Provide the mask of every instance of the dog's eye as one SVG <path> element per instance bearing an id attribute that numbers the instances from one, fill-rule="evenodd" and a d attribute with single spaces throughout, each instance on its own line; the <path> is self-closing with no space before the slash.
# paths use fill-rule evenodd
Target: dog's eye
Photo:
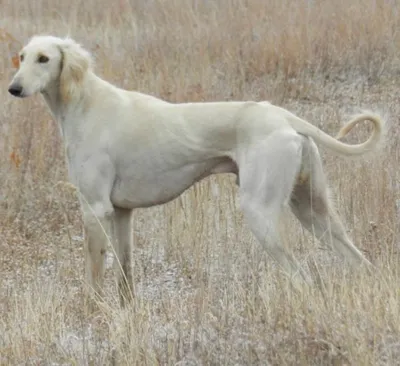
<path id="1" fill-rule="evenodd" d="M 23 62 L 24 60 L 24 56 L 22 53 L 20 56 L 20 62 Z"/>
<path id="2" fill-rule="evenodd" d="M 38 62 L 41 63 L 46 63 L 50 60 L 49 59 L 47 56 L 41 55 L 38 57 Z"/>

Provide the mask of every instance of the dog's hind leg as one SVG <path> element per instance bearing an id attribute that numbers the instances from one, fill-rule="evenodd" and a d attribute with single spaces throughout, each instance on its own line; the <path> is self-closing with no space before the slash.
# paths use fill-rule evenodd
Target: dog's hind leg
<path id="1" fill-rule="evenodd" d="M 115 245 L 115 249 L 117 257 L 114 262 L 115 271 L 117 275 L 118 287 L 121 305 L 123 306 L 126 302 L 131 300 L 133 296 L 132 258 L 133 241 L 132 234 L 132 210 L 123 209 L 115 207 L 114 227 L 116 236 Z"/>
<path id="2" fill-rule="evenodd" d="M 302 145 L 302 137 L 290 131 L 279 131 L 270 135 L 264 140 L 250 146 L 238 160 L 240 180 L 240 194 L 241 206 L 247 223 L 254 234 L 270 256 L 274 258 L 295 283 L 299 280 L 297 276 L 309 283 L 310 281 L 296 261 L 281 243 L 277 226 L 284 207 L 290 199 L 294 184 L 301 165 Z"/>
<path id="3" fill-rule="evenodd" d="M 308 138 L 304 138 L 303 157 L 302 171 L 299 176 L 291 198 L 291 207 L 293 212 L 305 228 L 318 238 L 322 242 L 327 246 L 332 248 L 342 256 L 354 263 L 369 263 L 359 250 L 355 246 L 347 235 L 344 227 L 330 200 L 326 180 L 318 150 L 314 142 Z"/>

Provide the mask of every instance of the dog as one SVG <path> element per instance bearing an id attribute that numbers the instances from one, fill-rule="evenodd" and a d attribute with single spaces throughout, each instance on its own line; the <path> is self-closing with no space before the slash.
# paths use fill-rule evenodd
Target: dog
<path id="1" fill-rule="evenodd" d="M 360 156 L 375 149 L 383 137 L 384 121 L 375 113 L 366 113 L 358 115 L 344 125 L 335 138 L 283 108 L 267 102 L 240 101 L 174 104 L 140 92 L 123 90 L 95 75 L 90 53 L 72 39 L 49 36 L 35 36 L 19 51 L 20 65 L 7 90 L 14 96 L 24 98 L 40 92 L 58 124 L 64 141 L 70 180 L 79 190 L 86 236 L 85 249 L 86 275 L 91 288 L 102 296 L 106 249 L 110 239 L 115 250 L 117 280 L 122 306 L 133 294 L 132 261 L 132 210 L 166 203 L 176 198 L 195 183 L 213 174 L 232 173 L 236 175 L 240 198 L 240 206 L 248 226 L 267 252 L 292 278 L 308 281 L 307 276 L 290 252 L 281 245 L 277 225 L 284 207 L 288 205 L 305 228 L 352 263 L 370 263 L 350 240 L 340 219 L 333 206 L 316 143 L 342 156 Z M 355 146 L 337 140 L 351 131 L 354 126 L 365 120 L 370 121 L 374 128 L 368 140 Z"/>

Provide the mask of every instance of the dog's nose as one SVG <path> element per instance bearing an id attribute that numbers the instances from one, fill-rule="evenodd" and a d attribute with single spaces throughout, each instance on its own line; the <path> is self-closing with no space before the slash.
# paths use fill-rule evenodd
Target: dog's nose
<path id="1" fill-rule="evenodd" d="M 22 87 L 18 85 L 11 85 L 8 90 L 8 92 L 14 96 L 21 96 L 22 92 Z"/>

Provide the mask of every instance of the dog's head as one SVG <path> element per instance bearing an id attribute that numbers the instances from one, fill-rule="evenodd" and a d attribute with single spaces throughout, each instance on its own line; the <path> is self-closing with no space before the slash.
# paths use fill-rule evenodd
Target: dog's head
<path id="1" fill-rule="evenodd" d="M 83 49 L 79 44 L 68 38 L 64 39 L 51 36 L 37 36 L 32 38 L 28 44 L 20 51 L 19 58 L 20 56 L 19 68 L 10 85 L 8 91 L 13 95 L 17 97 L 27 97 L 39 92 L 52 92 L 58 90 L 62 99 L 66 101 L 72 97 L 78 91 L 86 73 L 91 66 L 91 58 L 88 52 Z"/>

